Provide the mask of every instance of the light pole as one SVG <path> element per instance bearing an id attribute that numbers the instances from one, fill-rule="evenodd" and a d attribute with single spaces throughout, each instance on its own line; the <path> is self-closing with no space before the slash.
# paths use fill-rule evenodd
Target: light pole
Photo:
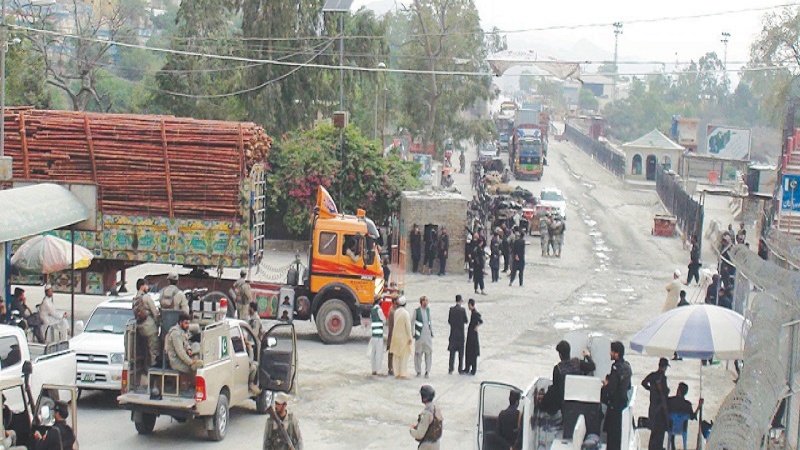
<path id="1" fill-rule="evenodd" d="M 375 93 L 375 98 L 373 123 L 374 127 L 373 139 L 377 139 L 378 123 L 378 109 L 380 88 L 380 84 L 376 78 Z M 385 69 L 386 65 L 382 61 L 376 66 L 380 69 Z M 376 73 L 376 77 L 380 77 L 380 73 Z"/>
<path id="2" fill-rule="evenodd" d="M 723 43 L 724 47 L 723 67 L 724 71 L 724 77 L 727 83 L 728 78 L 727 69 L 727 57 L 728 43 L 731 36 L 730 32 L 722 32 L 721 35 L 722 35 L 721 42 Z"/>
<path id="3" fill-rule="evenodd" d="M 618 43 L 619 35 L 622 34 L 622 29 L 623 25 L 622 22 L 614 22 L 613 25 L 615 37 L 614 60 L 614 68 L 613 87 L 613 91 L 612 100 L 615 101 L 617 97 L 618 67 L 617 63 L 618 61 Z"/>

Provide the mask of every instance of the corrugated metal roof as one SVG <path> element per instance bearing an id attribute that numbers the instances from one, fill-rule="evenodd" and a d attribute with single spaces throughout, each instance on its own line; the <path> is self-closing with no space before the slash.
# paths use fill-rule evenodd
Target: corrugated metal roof
<path id="1" fill-rule="evenodd" d="M 59 185 L 48 183 L 34 185 L 0 191 L 0 242 L 5 242 L 60 228 L 86 220 L 89 216 L 89 211 L 69 190 Z"/>
<path id="2" fill-rule="evenodd" d="M 326 0 L 323 6 L 322 12 L 349 12 L 353 2 L 353 0 Z"/>

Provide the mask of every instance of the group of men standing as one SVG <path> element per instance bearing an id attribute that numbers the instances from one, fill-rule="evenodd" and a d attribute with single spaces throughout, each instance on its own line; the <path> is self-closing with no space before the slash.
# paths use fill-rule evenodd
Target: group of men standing
<path id="1" fill-rule="evenodd" d="M 422 295 L 419 305 L 412 314 L 406 309 L 407 301 L 404 295 L 393 299 L 388 315 L 384 315 L 380 299 L 376 300 L 370 313 L 371 335 L 369 346 L 369 356 L 372 375 L 379 375 L 382 369 L 384 350 L 389 352 L 388 374 L 400 379 L 409 379 L 407 367 L 409 358 L 413 350 L 415 375 L 429 378 L 432 365 L 433 336 L 432 316 L 428 298 Z M 448 319 L 450 330 L 448 349 L 450 353 L 449 374 L 453 373 L 456 355 L 458 358 L 458 369 L 461 374 L 475 374 L 477 369 L 477 361 L 480 351 L 478 328 L 483 322 L 481 315 L 475 308 L 475 299 L 469 299 L 468 306 L 471 313 L 468 321 L 467 312 L 463 307 L 461 295 L 456 295 L 456 305 L 450 308 Z"/>
<path id="2" fill-rule="evenodd" d="M 438 275 L 442 276 L 446 274 L 446 265 L 449 254 L 449 237 L 447 229 L 443 226 L 437 230 L 435 227 L 427 227 L 424 236 L 417 224 L 414 224 L 409 237 L 412 261 L 412 272 L 417 273 L 420 269 L 420 262 L 422 259 L 423 264 L 421 268 L 423 274 L 431 274 L 434 266 L 434 262 L 437 258 L 439 262 L 439 270 Z"/>
<path id="3" fill-rule="evenodd" d="M 551 256 L 551 250 L 554 257 L 560 257 L 564 241 L 565 222 L 559 214 L 553 214 L 550 212 L 546 212 L 544 217 L 540 217 L 539 225 L 541 252 L 542 256 Z"/>

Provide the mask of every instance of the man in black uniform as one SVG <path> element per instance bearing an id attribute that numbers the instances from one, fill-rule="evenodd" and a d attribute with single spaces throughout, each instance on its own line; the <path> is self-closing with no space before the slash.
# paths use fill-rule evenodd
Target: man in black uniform
<path id="1" fill-rule="evenodd" d="M 46 432 L 44 436 L 38 431 L 34 432 L 35 446 L 35 450 L 67 450 L 72 449 L 76 439 L 73 430 L 66 422 L 69 412 L 69 407 L 64 401 L 57 401 L 54 406 L 55 422 L 53 426 Z"/>
<path id="2" fill-rule="evenodd" d="M 664 435 L 667 429 L 669 417 L 667 407 L 667 395 L 669 391 L 667 382 L 666 371 L 669 366 L 669 361 L 665 358 L 660 358 L 657 371 L 652 372 L 645 377 L 641 384 L 644 388 L 650 392 L 650 403 L 648 413 L 651 433 L 648 446 L 648 450 L 663 450 L 664 439 Z"/>
<path id="3" fill-rule="evenodd" d="M 545 395 L 542 401 L 542 409 L 550 414 L 554 414 L 562 409 L 564 399 L 565 383 L 565 379 L 567 375 L 587 375 L 595 370 L 595 365 L 588 351 L 584 351 L 583 355 L 583 359 L 571 358 L 571 346 L 567 341 L 563 340 L 557 344 L 556 349 L 559 355 L 560 361 L 553 367 L 552 384 Z"/>
<path id="4" fill-rule="evenodd" d="M 512 390 L 509 394 L 509 407 L 499 413 L 497 424 L 497 436 L 503 440 L 502 444 L 504 449 L 518 449 L 520 443 L 518 440 L 521 422 L 521 413 L 518 408 L 521 396 L 521 392 L 517 390 Z"/>
<path id="5" fill-rule="evenodd" d="M 624 345 L 618 341 L 611 342 L 610 356 L 613 362 L 610 372 L 604 381 L 601 396 L 602 401 L 607 407 L 604 425 L 607 436 L 607 450 L 621 450 L 622 410 L 628 406 L 628 392 L 631 387 L 631 381 L 632 371 L 629 363 L 624 360 Z"/>
<path id="6" fill-rule="evenodd" d="M 519 275 L 519 286 L 523 286 L 523 277 L 525 262 L 525 243 L 523 235 L 519 233 L 513 242 L 512 247 L 512 265 L 509 286 L 513 285 L 517 272 Z"/>
<path id="7" fill-rule="evenodd" d="M 437 244 L 439 264 L 439 271 L 438 275 L 441 276 L 445 275 L 446 263 L 447 259 L 449 255 L 449 238 L 447 230 L 444 226 L 441 229 L 439 237 Z"/>
<path id="8" fill-rule="evenodd" d="M 409 238 L 411 255 L 412 259 L 412 269 L 413 273 L 417 273 L 422 252 L 422 236 L 419 229 L 418 225 L 414 224 L 411 232 Z"/>

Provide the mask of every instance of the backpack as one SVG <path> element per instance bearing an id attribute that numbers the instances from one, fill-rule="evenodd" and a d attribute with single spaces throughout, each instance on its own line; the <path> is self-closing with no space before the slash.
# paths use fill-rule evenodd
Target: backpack
<path id="1" fill-rule="evenodd" d="M 443 419 L 438 419 L 436 415 L 436 408 L 434 407 L 433 419 L 426 432 L 424 438 L 423 436 L 422 442 L 437 442 L 442 437 L 443 429 Z"/>
<path id="2" fill-rule="evenodd" d="M 137 323 L 142 323 L 147 319 L 148 315 L 147 308 L 141 294 L 139 294 L 134 298 L 132 307 L 135 319 L 136 319 Z"/>

